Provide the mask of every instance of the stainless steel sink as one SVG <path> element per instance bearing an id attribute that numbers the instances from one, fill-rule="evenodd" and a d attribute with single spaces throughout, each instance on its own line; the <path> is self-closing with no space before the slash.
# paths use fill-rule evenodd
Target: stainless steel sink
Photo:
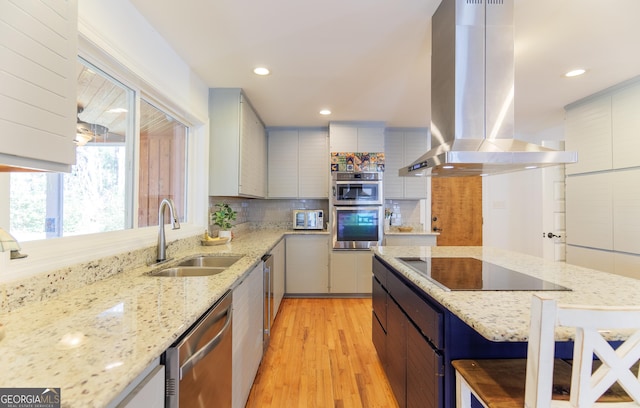
<path id="1" fill-rule="evenodd" d="M 178 266 L 187 266 L 210 267 L 221 267 L 225 268 L 229 267 L 243 257 L 241 256 L 199 256 L 189 259 L 185 260 L 179 263 Z"/>
<path id="2" fill-rule="evenodd" d="M 194 266 L 196 267 L 186 266 L 178 266 L 157 271 L 150 274 L 151 276 L 170 277 L 189 277 L 208 276 L 212 276 L 223 272 L 228 268 L 224 267 L 202 267 Z"/>
<path id="3" fill-rule="evenodd" d="M 167 268 L 150 273 L 150 276 L 173 277 L 185 277 L 212 276 L 218 274 L 224 271 L 229 267 L 242 258 L 242 256 L 198 256 L 179 262 L 176 267 Z"/>

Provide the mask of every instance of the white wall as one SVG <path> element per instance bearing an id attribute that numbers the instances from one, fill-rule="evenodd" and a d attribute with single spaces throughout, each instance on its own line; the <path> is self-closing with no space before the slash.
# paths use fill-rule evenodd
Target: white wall
<path id="1" fill-rule="evenodd" d="M 496 247 L 541 257 L 543 256 L 543 240 L 542 235 L 543 229 L 543 169 L 537 169 L 485 177 L 483 181 L 483 245 Z M 564 139 L 564 127 L 561 123 L 559 126 L 540 131 L 536 134 L 524 135 L 516 135 L 519 139 L 540 145 L 545 141 L 560 141 Z"/>
<path id="2" fill-rule="evenodd" d="M 149 23 L 128 0 L 83 0 L 78 2 L 78 29 L 80 33 L 140 78 L 157 90 L 164 96 L 173 100 L 177 106 L 184 106 L 184 114 L 202 123 L 208 122 L 208 88 L 166 41 Z"/>

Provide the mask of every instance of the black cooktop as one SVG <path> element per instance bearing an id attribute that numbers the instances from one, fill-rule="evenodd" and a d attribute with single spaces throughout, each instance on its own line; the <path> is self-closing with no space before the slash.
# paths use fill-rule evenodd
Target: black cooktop
<path id="1" fill-rule="evenodd" d="M 472 291 L 476 290 L 491 291 L 544 291 L 553 290 L 557 291 L 572 290 L 563 286 L 528 275 L 491 263 L 473 258 L 435 257 L 396 257 L 400 261 L 446 290 L 458 291 L 465 290 Z"/>

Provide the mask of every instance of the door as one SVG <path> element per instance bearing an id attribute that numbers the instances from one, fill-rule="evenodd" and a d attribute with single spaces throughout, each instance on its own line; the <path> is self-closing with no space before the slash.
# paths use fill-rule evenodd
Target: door
<path id="1" fill-rule="evenodd" d="M 565 197 L 565 165 L 560 165 L 542 169 L 543 185 L 542 190 L 543 198 L 542 203 L 543 207 L 542 216 L 543 230 L 542 234 L 543 244 L 542 248 L 544 259 L 555 261 L 566 261 L 566 220 Z M 559 150 L 564 150 L 564 142 L 544 142 L 543 146 Z"/>
<path id="2" fill-rule="evenodd" d="M 431 177 L 432 194 L 431 207 L 431 231 L 441 233 L 437 238 L 437 246 L 482 246 L 482 177 Z"/>

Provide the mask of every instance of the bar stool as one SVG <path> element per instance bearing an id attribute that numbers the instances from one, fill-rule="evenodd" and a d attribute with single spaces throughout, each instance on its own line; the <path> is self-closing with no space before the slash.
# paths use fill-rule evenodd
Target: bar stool
<path id="1" fill-rule="evenodd" d="M 532 300 L 530 330 L 527 359 L 458 360 L 451 362 L 456 371 L 456 404 L 458 408 L 471 407 L 472 394 L 487 408 L 519 407 L 538 408 L 561 407 L 595 407 L 602 406 L 619 408 L 640 406 L 640 382 L 637 371 L 637 363 L 640 358 L 640 306 L 632 307 L 586 306 L 560 304 L 555 300 L 534 295 Z M 575 336 L 573 360 L 568 362 L 554 357 L 554 335 L 556 327 L 575 327 Z M 601 336 L 600 330 L 630 330 L 627 340 L 615 349 Z M 600 359 L 594 361 L 594 355 Z"/>

